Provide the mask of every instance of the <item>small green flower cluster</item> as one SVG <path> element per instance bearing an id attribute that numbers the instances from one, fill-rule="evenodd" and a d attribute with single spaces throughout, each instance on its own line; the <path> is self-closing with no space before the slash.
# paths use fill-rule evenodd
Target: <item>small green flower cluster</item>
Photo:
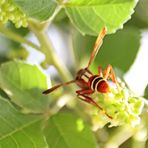
<path id="1" fill-rule="evenodd" d="M 89 113 L 91 114 L 92 120 L 94 127 L 94 129 L 101 128 L 106 124 L 110 122 L 109 127 L 122 125 L 127 124 L 131 125 L 133 127 L 140 123 L 140 119 L 139 115 L 141 114 L 144 104 L 141 98 L 135 97 L 133 93 L 131 92 L 126 88 L 124 83 L 120 81 L 119 85 L 115 87 L 116 86 L 111 86 L 111 92 L 106 94 L 98 93 L 93 94 L 92 98 L 94 98 L 97 103 L 103 108 L 103 112 L 102 110 L 98 111 L 98 108 L 97 108 L 90 106 L 89 107 Z M 111 117 L 112 117 L 112 119 L 105 115 L 105 113 Z"/>
<path id="2" fill-rule="evenodd" d="M 25 14 L 13 3 L 13 0 L 0 0 L 0 23 L 4 24 L 8 22 L 9 20 L 13 22 L 17 28 L 22 27 L 20 26 L 27 27 L 28 23 L 27 22 L 27 18 Z"/>

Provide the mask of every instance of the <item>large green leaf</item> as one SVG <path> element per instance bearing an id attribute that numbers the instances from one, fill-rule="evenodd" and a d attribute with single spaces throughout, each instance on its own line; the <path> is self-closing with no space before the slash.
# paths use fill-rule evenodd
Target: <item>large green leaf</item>
<path id="1" fill-rule="evenodd" d="M 102 46 L 99 51 L 97 56 L 93 63 L 91 67 L 93 71 L 97 71 L 98 66 L 101 66 L 105 68 L 108 64 L 112 64 L 112 66 L 116 67 L 122 71 L 125 72 L 128 70 L 133 63 L 135 59 L 140 46 L 141 33 L 140 33 L 139 29 L 134 28 L 130 27 L 125 27 L 124 29 L 119 31 L 114 34 L 110 35 L 107 35 L 104 39 Z M 78 59 L 79 63 L 77 63 L 86 66 L 88 62 L 90 55 L 93 49 L 93 48 L 96 38 L 91 36 L 82 36 L 80 33 L 76 32 L 73 35 L 73 46 L 77 56 L 78 55 L 79 55 Z M 85 54 L 85 55 L 83 54 L 84 52 Z"/>
<path id="2" fill-rule="evenodd" d="M 47 147 L 46 141 L 44 139 L 41 128 L 41 117 L 36 115 L 25 115 L 23 114 L 18 112 L 5 98 L 3 98 L 0 96 L 0 138 L 0 147 L 7 148 L 42 148 Z"/>
<path id="3" fill-rule="evenodd" d="M 73 115 L 69 113 L 59 113 L 53 116 L 48 120 L 48 124 L 46 128 L 45 129 L 45 133 L 46 139 L 49 145 L 49 147 L 56 148 L 83 148 L 81 147 L 90 148 L 98 148 L 96 141 L 89 127 L 83 123 L 83 120 L 74 115 Z"/>
<path id="4" fill-rule="evenodd" d="M 98 34 L 102 27 L 106 26 L 108 30 L 109 33 L 114 32 L 117 28 L 121 28 L 125 22 L 129 19 L 130 19 L 131 15 L 134 11 L 133 10 L 137 2 L 137 0 L 70 0 L 65 3 L 65 8 L 66 12 L 70 19 L 73 24 L 77 27 L 79 31 L 85 34 L 96 35 Z"/>
<path id="5" fill-rule="evenodd" d="M 42 95 L 42 91 L 46 89 L 47 87 L 47 79 L 45 75 L 37 66 L 28 64 L 20 61 L 15 61 L 13 62 L 8 62 L 4 64 L 1 65 L 0 70 L 0 87 L 4 90 L 14 103 L 21 107 L 26 111 L 30 112 L 37 113 L 43 112 L 47 110 L 49 105 L 47 96 Z"/>
<path id="6" fill-rule="evenodd" d="M 108 64 L 110 64 L 120 69 L 124 72 L 126 72 L 130 67 L 133 63 L 139 50 L 140 44 L 141 34 L 139 30 L 140 29 L 132 28 L 124 28 L 123 30 L 119 31 L 115 34 L 108 36 L 104 39 L 104 42 L 94 62 L 94 65 L 96 65 L 96 67 L 99 65 L 105 68 Z"/>
<path id="7" fill-rule="evenodd" d="M 78 68 L 80 68 L 84 66 L 84 67 L 87 66 L 88 60 L 90 56 L 90 52 L 93 50 L 94 42 L 95 44 L 96 37 L 87 35 L 83 36 L 80 32 L 78 32 L 75 28 L 72 35 L 73 48 L 75 53 L 77 65 Z"/>
<path id="8" fill-rule="evenodd" d="M 19 7 L 21 8 L 26 15 L 30 17 L 35 18 L 42 21 L 47 20 L 53 13 L 55 9 L 57 4 L 56 3 L 54 0 L 14 0 L 14 1 L 18 6 Z"/>

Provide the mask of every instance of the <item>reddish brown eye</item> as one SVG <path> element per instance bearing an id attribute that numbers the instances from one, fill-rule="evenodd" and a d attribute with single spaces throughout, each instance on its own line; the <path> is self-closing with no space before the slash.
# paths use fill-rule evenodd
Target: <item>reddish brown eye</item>
<path id="1" fill-rule="evenodd" d="M 97 90 L 102 93 L 106 93 L 109 92 L 110 88 L 108 83 L 107 82 L 103 80 L 104 81 L 99 82 L 98 87 L 97 85 Z"/>

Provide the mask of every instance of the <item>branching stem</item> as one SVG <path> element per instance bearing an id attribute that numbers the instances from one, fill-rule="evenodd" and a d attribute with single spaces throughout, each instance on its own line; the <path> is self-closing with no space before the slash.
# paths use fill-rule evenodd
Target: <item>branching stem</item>
<path id="1" fill-rule="evenodd" d="M 47 64 L 51 64 L 55 66 L 59 72 L 64 81 L 68 81 L 72 79 L 72 77 L 69 71 L 63 62 L 64 61 L 61 61 L 57 54 L 56 54 L 54 49 L 45 31 L 47 31 L 43 28 L 42 30 L 38 30 L 38 28 L 39 28 L 37 23 L 33 21 L 30 21 L 29 24 L 30 29 L 33 31 L 40 43 L 41 48 L 40 46 L 41 51 L 45 54 L 46 58 L 46 60 Z"/>

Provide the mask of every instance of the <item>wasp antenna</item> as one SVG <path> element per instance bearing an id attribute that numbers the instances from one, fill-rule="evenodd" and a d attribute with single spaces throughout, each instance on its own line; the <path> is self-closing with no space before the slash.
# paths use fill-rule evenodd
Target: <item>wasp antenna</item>
<path id="1" fill-rule="evenodd" d="M 48 89 L 41 93 L 47 95 L 48 94 L 60 87 L 63 86 L 69 85 L 70 84 L 76 82 L 76 80 L 73 80 L 63 83 L 57 85 L 52 87 L 53 88 Z"/>
<path id="2" fill-rule="evenodd" d="M 105 27 L 103 27 L 99 34 L 97 38 L 92 52 L 89 60 L 87 68 L 89 68 L 89 67 L 95 58 L 95 57 L 97 54 L 102 44 L 103 40 L 104 37 L 107 31 L 107 28 Z"/>

